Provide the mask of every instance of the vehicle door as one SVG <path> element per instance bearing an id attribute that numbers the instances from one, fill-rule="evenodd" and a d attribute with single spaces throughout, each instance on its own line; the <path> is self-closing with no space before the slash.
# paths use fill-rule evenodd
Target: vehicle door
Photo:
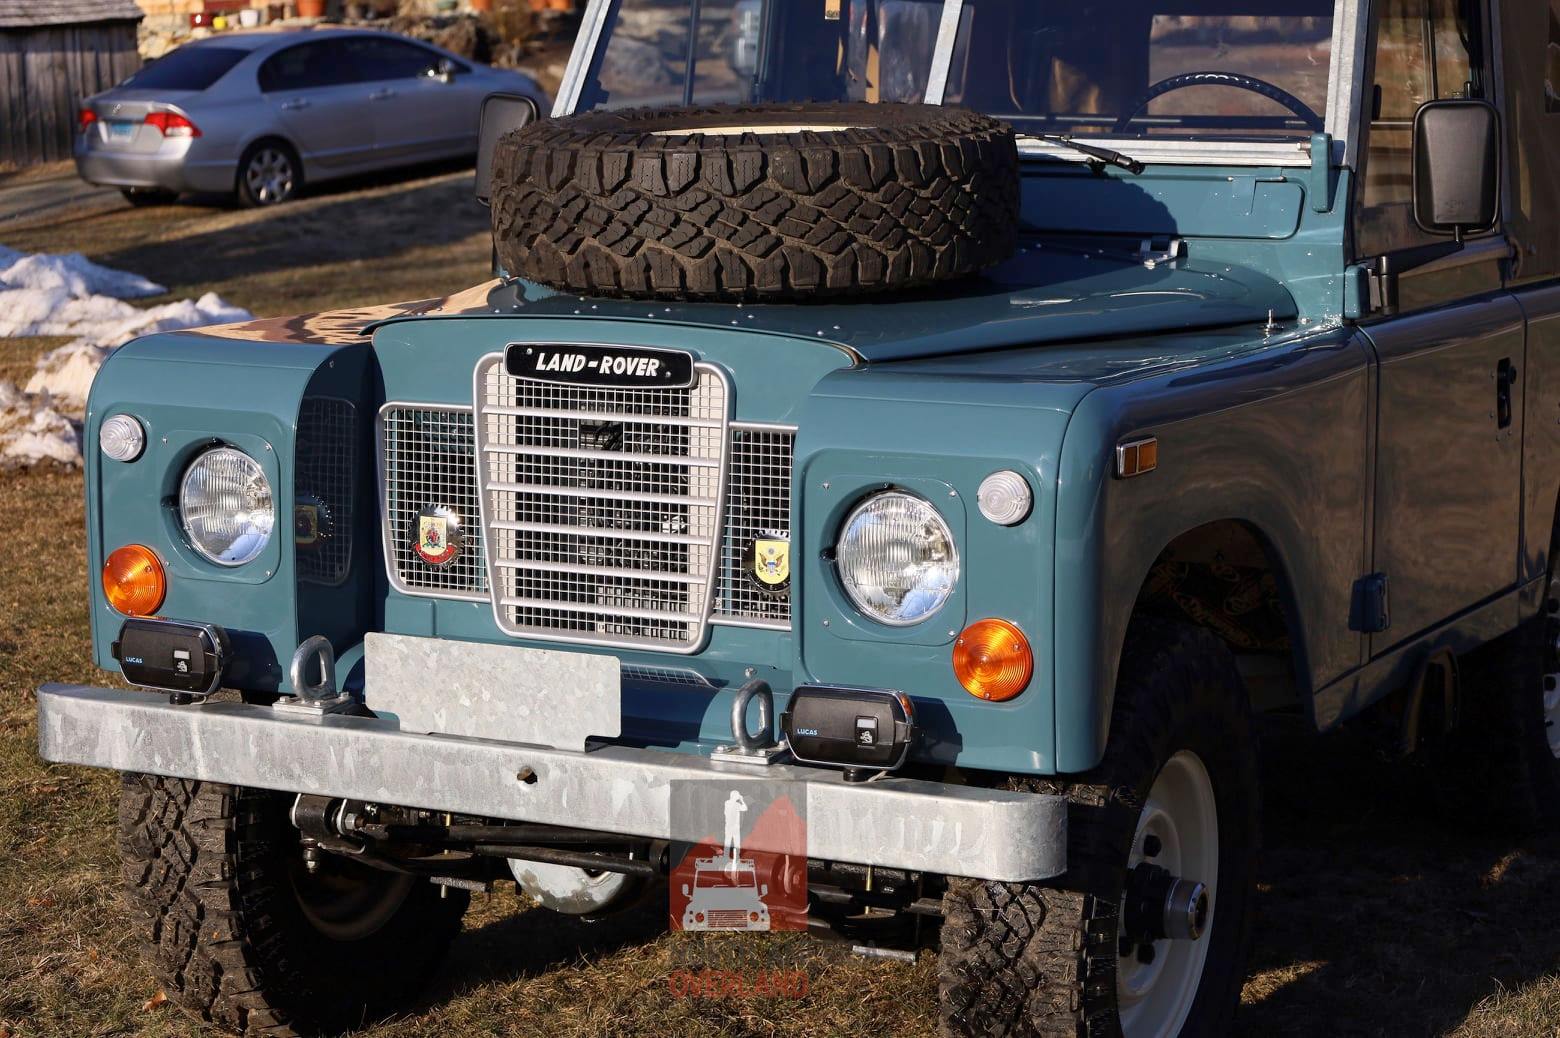
<path id="1" fill-rule="evenodd" d="M 381 162 L 413 161 L 473 152 L 481 99 L 469 90 L 470 67 L 414 42 L 386 36 L 364 36 L 344 40 L 358 78 L 367 89 L 376 142 L 376 154 Z M 441 66 L 447 61 L 450 72 L 441 76 Z"/>
<path id="2" fill-rule="evenodd" d="M 1487 0 L 1380 0 L 1373 16 L 1373 88 L 1366 90 L 1364 166 L 1355 189 L 1353 233 L 1356 257 L 1379 272 L 1373 277 L 1372 314 L 1362 323 L 1375 348 L 1378 365 L 1377 454 L 1374 511 L 1374 569 L 1387 577 L 1389 627 L 1371 635 L 1374 655 L 1513 586 L 1517 582 L 1521 496 L 1522 394 L 1515 386 L 1524 372 L 1525 328 L 1520 306 L 1503 287 L 1504 265 L 1511 251 L 1503 230 L 1469 240 L 1464 251 L 1395 277 L 1382 277 L 1378 259 L 1438 241 L 1418 228 L 1412 209 L 1412 124 L 1419 105 L 1430 99 L 1464 97 L 1494 99 Z"/>
<path id="3" fill-rule="evenodd" d="M 341 49 L 339 40 L 326 38 L 302 43 L 285 49 L 269 57 L 259 68 L 259 85 L 266 102 L 287 138 L 298 148 L 307 167 L 343 171 L 372 161 L 374 133 L 364 89 L 354 82 L 351 66 Z"/>

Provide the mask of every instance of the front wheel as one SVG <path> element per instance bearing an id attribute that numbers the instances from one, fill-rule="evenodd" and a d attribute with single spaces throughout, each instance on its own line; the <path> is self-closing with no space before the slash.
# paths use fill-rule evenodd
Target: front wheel
<path id="1" fill-rule="evenodd" d="M 1151 619 L 1134 621 L 1120 668 L 1109 747 L 1100 767 L 1074 781 L 1022 777 L 1009 784 L 1014 788 L 1064 795 L 1069 799 L 1069 872 L 1054 881 L 1031 883 L 955 881 L 946 896 L 939 969 L 942 1032 L 951 1036 L 1071 1036 L 1084 1034 L 1144 1038 L 1226 1034 L 1238 1003 L 1249 944 L 1260 812 L 1255 740 L 1247 698 L 1227 647 L 1204 630 Z"/>
<path id="2" fill-rule="evenodd" d="M 268 791 L 131 774 L 123 777 L 120 813 L 120 838 L 124 875 L 131 903 L 141 910 L 146 956 L 170 997 L 189 1012 L 233 1032 L 276 1037 L 338 1033 L 403 1008 L 426 981 L 458 931 L 470 896 L 459 890 L 442 891 L 425 880 L 373 869 L 334 855 L 324 855 L 313 872 L 305 868 L 297 831 L 288 821 L 289 796 Z"/>
<path id="3" fill-rule="evenodd" d="M 289 147 L 279 142 L 265 141 L 251 147 L 240 161 L 237 180 L 237 196 L 240 203 L 247 207 L 262 207 L 280 204 L 294 198 L 303 185 L 301 164 L 295 152 Z"/>

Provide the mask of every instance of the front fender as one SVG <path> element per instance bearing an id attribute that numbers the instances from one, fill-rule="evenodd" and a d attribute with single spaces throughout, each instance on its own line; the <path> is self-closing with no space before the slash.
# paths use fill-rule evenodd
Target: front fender
<path id="1" fill-rule="evenodd" d="M 1217 520 L 1236 519 L 1254 529 L 1274 553 L 1288 585 L 1297 678 L 1308 701 L 1310 692 L 1362 663 L 1363 639 L 1347 627 L 1352 583 L 1366 572 L 1365 537 L 1369 479 L 1370 372 L 1368 346 L 1349 329 L 1335 329 L 1217 362 L 1100 388 L 1078 404 L 1061 452 L 1057 509 L 1055 666 L 1057 762 L 1060 771 L 1079 772 L 1097 765 L 1106 748 L 1119 658 L 1139 592 L 1157 556 L 1180 534 Z M 1114 477 L 1114 447 L 1122 441 L 1151 435 L 1160 440 L 1157 470 L 1125 481 Z"/>

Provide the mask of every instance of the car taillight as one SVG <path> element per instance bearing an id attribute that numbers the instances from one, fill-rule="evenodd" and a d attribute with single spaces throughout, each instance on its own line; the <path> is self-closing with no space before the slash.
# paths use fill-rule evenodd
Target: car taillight
<path id="1" fill-rule="evenodd" d="M 156 127 L 166 137 L 198 137 L 202 135 L 200 130 L 185 116 L 176 112 L 154 111 L 148 113 L 144 119 L 145 124 Z"/>
<path id="2" fill-rule="evenodd" d="M 98 118 L 94 110 L 90 108 L 81 108 L 78 114 L 78 132 L 85 132 Z"/>

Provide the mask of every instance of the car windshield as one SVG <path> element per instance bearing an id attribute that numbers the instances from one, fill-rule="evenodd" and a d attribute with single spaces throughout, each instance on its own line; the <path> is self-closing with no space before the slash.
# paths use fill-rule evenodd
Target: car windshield
<path id="1" fill-rule="evenodd" d="M 617 0 L 608 16 L 578 110 L 635 106 L 756 102 L 921 101 L 925 96 L 943 3 L 934 0 Z"/>
<path id="2" fill-rule="evenodd" d="M 124 87 L 141 89 L 204 90 L 213 85 L 249 52 L 243 49 L 212 46 L 189 46 L 175 50 L 152 62 L 119 84 Z"/>
<path id="3" fill-rule="evenodd" d="M 1009 120 L 1021 133 L 1196 138 L 1304 136 L 1321 130 L 1327 99 L 1333 21 L 1331 0 L 964 0 L 949 57 L 939 59 L 936 46 L 945 6 L 941 0 L 616 0 L 607 17 L 576 109 L 733 102 L 923 101 L 939 60 L 947 65 L 944 99 Z"/>
<path id="4" fill-rule="evenodd" d="M 943 99 L 1007 119 L 1021 132 L 1129 136 L 1292 136 L 1320 132 L 1327 101 L 1332 31 L 1332 0 L 1045 0 L 1033 3 L 966 0 Z"/>

